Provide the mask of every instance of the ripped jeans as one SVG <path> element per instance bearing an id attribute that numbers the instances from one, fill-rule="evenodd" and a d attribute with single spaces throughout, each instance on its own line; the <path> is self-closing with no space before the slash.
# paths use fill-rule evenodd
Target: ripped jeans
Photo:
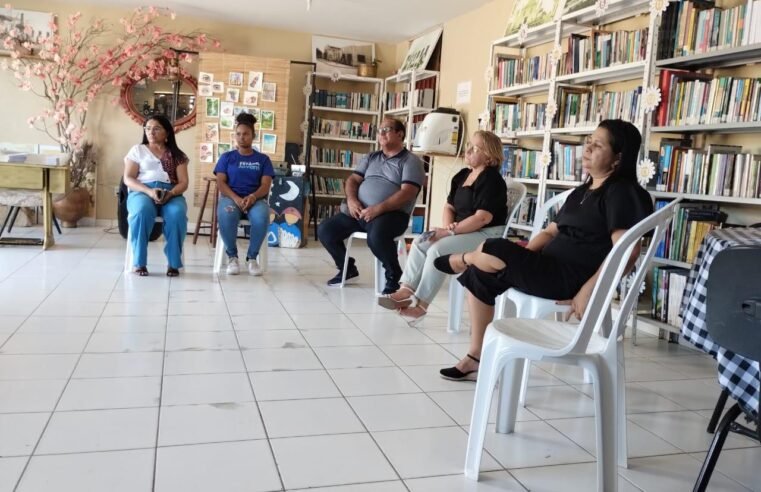
<path id="1" fill-rule="evenodd" d="M 268 229 L 269 223 L 269 205 L 265 199 L 257 200 L 253 206 L 246 213 L 242 212 L 230 197 L 220 196 L 217 210 L 218 224 L 221 236 L 224 243 L 226 253 L 228 257 L 237 257 L 238 253 L 236 241 L 239 221 L 243 218 L 247 218 L 250 222 L 250 240 L 246 258 L 253 259 L 258 257 L 259 251 Z"/>

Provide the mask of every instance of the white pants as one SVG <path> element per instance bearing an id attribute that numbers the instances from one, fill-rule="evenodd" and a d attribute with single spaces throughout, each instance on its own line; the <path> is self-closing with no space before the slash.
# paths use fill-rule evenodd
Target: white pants
<path id="1" fill-rule="evenodd" d="M 436 269 L 433 263 L 435 259 L 443 255 L 473 251 L 486 239 L 502 237 L 504 226 L 496 226 L 479 230 L 475 232 L 445 237 L 436 241 L 424 252 L 419 246 L 419 238 L 413 241 L 400 282 L 413 288 L 418 299 L 428 304 L 433 300 L 448 275 Z"/>

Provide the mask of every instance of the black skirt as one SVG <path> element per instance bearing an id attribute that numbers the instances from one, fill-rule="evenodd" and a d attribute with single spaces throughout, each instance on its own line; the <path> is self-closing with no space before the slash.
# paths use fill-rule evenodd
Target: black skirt
<path id="1" fill-rule="evenodd" d="M 483 303 L 494 306 L 496 297 L 510 288 L 515 288 L 527 294 L 550 299 L 563 300 L 572 299 L 584 284 L 595 272 L 581 266 L 563 263 L 553 257 L 529 250 L 507 239 L 496 238 L 485 240 L 482 252 L 498 258 L 506 264 L 506 268 L 494 273 L 487 273 L 471 265 L 458 277 L 458 281 Z"/>

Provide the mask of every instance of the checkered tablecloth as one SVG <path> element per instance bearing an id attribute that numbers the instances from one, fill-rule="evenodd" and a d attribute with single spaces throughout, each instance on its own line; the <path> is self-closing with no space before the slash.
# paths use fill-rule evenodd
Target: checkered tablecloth
<path id="1" fill-rule="evenodd" d="M 759 396 L 761 392 L 759 386 L 760 362 L 750 360 L 723 349 L 712 340 L 706 328 L 706 283 L 712 261 L 720 251 L 732 246 L 761 244 L 761 228 L 731 228 L 713 231 L 706 236 L 701 245 L 687 281 L 682 302 L 681 310 L 683 321 L 681 329 L 682 336 L 696 346 L 712 355 L 718 361 L 719 384 L 730 392 L 731 396 L 743 406 L 747 412 L 756 415 L 759 407 Z"/>

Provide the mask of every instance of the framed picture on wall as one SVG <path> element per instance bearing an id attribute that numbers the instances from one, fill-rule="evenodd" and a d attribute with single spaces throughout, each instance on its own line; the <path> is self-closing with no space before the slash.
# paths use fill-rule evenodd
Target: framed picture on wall
<path id="1" fill-rule="evenodd" d="M 200 143 L 199 150 L 199 158 L 200 162 L 209 163 L 213 162 L 213 149 L 214 145 L 210 142 Z"/>
<path id="2" fill-rule="evenodd" d="M 313 62 L 316 62 L 316 72 L 331 74 L 335 72 L 347 75 L 356 75 L 358 63 L 371 63 L 375 58 L 375 44 L 369 42 L 314 35 L 312 39 Z"/>
<path id="3" fill-rule="evenodd" d="M 221 143 L 217 144 L 217 152 L 218 156 L 230 151 L 232 149 L 232 145 L 228 143 Z"/>
<path id="4" fill-rule="evenodd" d="M 211 87 L 213 92 L 216 93 L 224 93 L 224 82 L 220 82 L 219 81 L 215 82 L 212 82 Z"/>
<path id="5" fill-rule="evenodd" d="M 261 110 L 261 114 L 260 127 L 263 130 L 275 130 L 275 112 L 267 110 Z"/>
<path id="6" fill-rule="evenodd" d="M 559 6 L 561 0 L 517 0 L 505 32 L 505 37 L 519 32 L 521 24 L 526 23 L 529 28 L 552 22 L 554 18 L 555 13 Z"/>
<path id="7" fill-rule="evenodd" d="M 238 102 L 240 95 L 240 89 L 236 88 L 232 88 L 228 87 L 225 93 L 225 101 L 230 102 L 234 102 L 232 103 Z"/>
<path id="8" fill-rule="evenodd" d="M 213 73 L 203 72 L 199 72 L 199 75 L 198 80 L 199 84 L 204 84 L 209 85 L 213 83 L 214 76 Z"/>
<path id="9" fill-rule="evenodd" d="M 217 123 L 205 123 L 205 140 L 209 142 L 219 142 L 219 127 Z"/>
<path id="10" fill-rule="evenodd" d="M 219 117 L 220 106 L 220 102 L 219 98 L 206 98 L 206 116 L 211 118 L 215 117 Z"/>
<path id="11" fill-rule="evenodd" d="M 208 85 L 199 85 L 198 88 L 198 96 L 203 97 L 210 97 L 213 95 L 212 90 L 212 86 Z"/>
<path id="12" fill-rule="evenodd" d="M 229 86 L 240 87 L 243 85 L 243 73 L 241 72 L 229 72 L 229 77 L 228 84 Z"/>
<path id="13" fill-rule="evenodd" d="M 55 16 L 51 13 L 9 8 L 0 9 L 0 28 L 1 32 L 6 32 L 17 28 L 20 32 L 18 39 L 21 43 L 28 42 L 31 44 L 31 54 L 37 53 L 40 42 L 52 34 L 54 29 L 52 27 L 55 23 Z M 8 50 L 0 49 L 0 53 L 11 53 Z M 8 3 L 5 7 L 9 7 Z"/>
<path id="14" fill-rule="evenodd" d="M 411 43 L 404 61 L 399 69 L 399 73 L 411 70 L 425 69 L 444 29 L 438 28 L 416 39 Z"/>
<path id="15" fill-rule="evenodd" d="M 244 91 L 244 95 L 243 104 L 255 106 L 258 105 L 259 93 L 257 92 L 248 91 Z"/>
<path id="16" fill-rule="evenodd" d="M 263 153 L 272 154 L 276 152 L 277 139 L 277 135 L 268 133 L 263 133 L 261 139 L 261 148 Z"/>
<path id="17" fill-rule="evenodd" d="M 267 102 L 276 102 L 276 93 L 277 83 L 265 82 L 264 81 L 261 96 L 262 101 Z"/>
<path id="18" fill-rule="evenodd" d="M 262 90 L 263 76 L 263 72 L 259 72 L 249 71 L 249 82 L 246 90 L 261 92 Z"/>
<path id="19" fill-rule="evenodd" d="M 230 117 L 235 116 L 234 111 L 234 102 L 226 101 L 221 103 L 220 117 Z"/>
<path id="20" fill-rule="evenodd" d="M 231 115 L 227 117 L 224 116 L 220 118 L 220 128 L 224 130 L 232 130 L 234 127 L 234 119 Z"/>

